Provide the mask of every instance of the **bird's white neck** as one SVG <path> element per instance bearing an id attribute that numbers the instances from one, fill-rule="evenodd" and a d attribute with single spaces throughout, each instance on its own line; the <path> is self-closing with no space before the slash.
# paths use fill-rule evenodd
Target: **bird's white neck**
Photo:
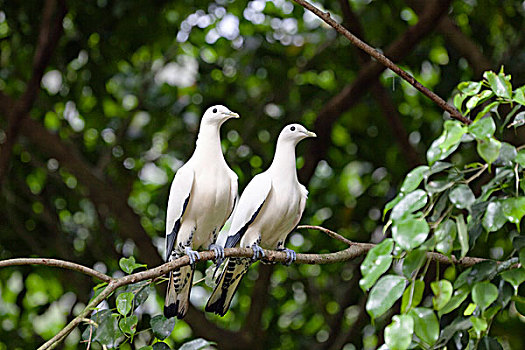
<path id="1" fill-rule="evenodd" d="M 198 135 L 194 155 L 202 155 L 208 157 L 216 157 L 224 159 L 222 152 L 221 144 L 220 139 L 220 126 L 208 124 L 201 124 Z"/>
<path id="2" fill-rule="evenodd" d="M 296 160 L 295 151 L 296 143 L 288 141 L 284 141 L 282 142 L 277 142 L 274 158 L 271 165 L 269 169 L 275 175 L 281 177 L 290 177 L 291 180 L 297 180 Z"/>

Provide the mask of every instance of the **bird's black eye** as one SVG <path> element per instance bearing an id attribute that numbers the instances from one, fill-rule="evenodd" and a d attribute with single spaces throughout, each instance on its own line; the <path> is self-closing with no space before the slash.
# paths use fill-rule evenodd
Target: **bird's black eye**
<path id="1" fill-rule="evenodd" d="M 213 111 L 213 113 L 217 113 L 217 108 L 214 108 Z"/>
<path id="2" fill-rule="evenodd" d="M 295 126 L 293 126 L 289 129 L 292 131 L 295 131 L 296 127 L 295 129 Z"/>

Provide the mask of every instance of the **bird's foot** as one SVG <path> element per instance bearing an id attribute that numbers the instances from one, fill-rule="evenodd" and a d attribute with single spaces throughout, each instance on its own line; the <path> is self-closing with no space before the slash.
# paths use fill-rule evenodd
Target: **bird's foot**
<path id="1" fill-rule="evenodd" d="M 251 248 L 253 251 L 253 255 L 252 260 L 258 260 L 264 257 L 265 257 L 265 255 L 264 251 L 260 246 L 255 243 L 251 246 Z"/>
<path id="2" fill-rule="evenodd" d="M 286 259 L 284 264 L 287 266 L 290 266 L 296 259 L 296 252 L 293 250 L 286 248 L 283 249 L 279 251 L 284 251 L 286 255 Z"/>
<path id="3" fill-rule="evenodd" d="M 211 250 L 213 250 L 215 254 L 215 258 L 214 260 L 216 264 L 217 265 L 221 265 L 224 260 L 225 256 L 224 251 L 224 247 L 221 246 L 214 243 L 210 245 L 208 249 Z"/>
<path id="4" fill-rule="evenodd" d="M 190 265 L 194 265 L 196 262 L 196 261 L 200 259 L 200 254 L 196 251 L 192 250 L 190 247 L 186 247 L 185 250 L 185 254 L 189 257 Z"/>

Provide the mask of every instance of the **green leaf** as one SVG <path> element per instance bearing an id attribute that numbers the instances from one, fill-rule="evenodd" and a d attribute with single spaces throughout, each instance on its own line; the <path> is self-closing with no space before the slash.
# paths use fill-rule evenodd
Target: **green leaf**
<path id="1" fill-rule="evenodd" d="M 121 315 L 126 316 L 130 311 L 132 307 L 133 302 L 134 294 L 130 292 L 126 292 L 118 295 L 116 299 L 116 304 L 117 310 Z"/>
<path id="2" fill-rule="evenodd" d="M 383 211 L 383 221 L 385 217 L 387 212 L 393 208 L 405 195 L 403 193 L 399 193 L 397 196 L 386 204 Z"/>
<path id="3" fill-rule="evenodd" d="M 445 348 L 445 346 L 452 338 L 457 332 L 465 331 L 471 329 L 472 325 L 469 319 L 460 317 L 453 320 L 451 324 L 447 326 L 443 329 L 441 333 L 438 341 L 434 348 L 439 349 Z"/>
<path id="4" fill-rule="evenodd" d="M 477 149 L 478 153 L 486 162 L 490 164 L 494 162 L 498 158 L 501 147 L 501 142 L 493 138 L 491 138 L 484 140 L 478 140 L 477 145 Z"/>
<path id="5" fill-rule="evenodd" d="M 130 316 L 121 318 L 119 322 L 119 326 L 122 332 L 133 335 L 136 331 L 136 329 L 138 321 L 138 317 L 136 315 L 132 315 Z"/>
<path id="6" fill-rule="evenodd" d="M 466 95 L 471 96 L 477 94 L 480 90 L 482 86 L 482 82 L 478 82 L 466 81 L 458 84 L 457 89 L 458 87 L 458 90 Z"/>
<path id="7" fill-rule="evenodd" d="M 522 266 L 523 268 L 525 265 L 525 248 L 521 248 L 519 251 L 519 259 L 520 263 Z"/>
<path id="8" fill-rule="evenodd" d="M 457 309 L 465 300 L 468 296 L 470 292 L 468 288 L 469 287 L 463 287 L 459 289 L 457 289 L 454 291 L 452 296 L 448 303 L 442 308 L 439 310 L 438 314 L 440 317 L 445 314 L 449 313 Z"/>
<path id="9" fill-rule="evenodd" d="M 514 303 L 515 307 L 519 314 L 520 314 L 525 317 L 525 297 L 524 297 L 517 295 L 512 297 L 512 301 L 514 301 Z"/>
<path id="10" fill-rule="evenodd" d="M 468 131 L 477 139 L 485 140 L 493 136 L 496 129 L 496 126 L 492 117 L 488 116 L 472 123 L 468 128 Z"/>
<path id="11" fill-rule="evenodd" d="M 123 335 L 118 324 L 119 314 L 112 314 L 110 310 L 104 310 L 99 312 L 91 318 L 94 322 L 98 324 L 94 333 L 91 340 L 101 343 L 109 347 L 116 347 L 119 342 L 118 338 L 119 338 Z"/>
<path id="12" fill-rule="evenodd" d="M 425 287 L 425 283 L 420 280 L 414 280 L 405 290 L 402 297 L 401 308 L 401 313 L 405 313 L 418 306 L 422 300 Z"/>
<path id="13" fill-rule="evenodd" d="M 459 121 L 453 120 L 447 120 L 444 124 L 445 134 L 445 138 L 439 146 L 442 152 L 446 152 L 451 148 L 459 144 L 463 135 L 467 130 Z"/>
<path id="14" fill-rule="evenodd" d="M 409 193 L 413 191 L 417 188 L 428 172 L 430 167 L 422 165 L 424 166 L 419 166 L 414 169 L 408 173 L 401 187 L 400 191 L 404 193 Z"/>
<path id="15" fill-rule="evenodd" d="M 435 229 L 434 233 L 437 242 L 436 246 L 436 250 L 444 254 L 450 254 L 453 248 L 453 244 L 457 234 L 456 225 L 452 220 L 448 219 L 439 224 L 437 228 Z"/>
<path id="16" fill-rule="evenodd" d="M 406 219 L 395 222 L 392 228 L 392 235 L 396 243 L 401 247 L 406 250 L 411 250 L 417 247 L 423 243 L 426 239 L 430 230 L 428 225 L 424 218 L 416 219 L 411 217 Z"/>
<path id="17" fill-rule="evenodd" d="M 397 315 L 393 316 L 391 324 L 385 328 L 384 334 L 385 338 L 385 342 L 388 346 L 390 350 L 403 350 L 407 349 L 410 345 L 412 340 L 412 336 L 414 329 L 414 322 L 411 316 L 407 315 Z"/>
<path id="18" fill-rule="evenodd" d="M 513 122 L 508 125 L 508 127 L 512 127 L 512 126 L 516 128 L 524 125 L 525 123 L 525 111 L 518 113 L 514 118 Z"/>
<path id="19" fill-rule="evenodd" d="M 473 314 L 477 307 L 478 306 L 474 303 L 469 303 L 469 304 L 465 310 L 464 309 L 463 315 L 465 316 L 469 316 Z"/>
<path id="20" fill-rule="evenodd" d="M 144 346 L 139 349 L 140 350 L 153 350 L 153 347 L 151 346 Z"/>
<path id="21" fill-rule="evenodd" d="M 413 273 L 419 269 L 423 264 L 425 260 L 426 254 L 426 249 L 414 249 L 407 254 L 403 261 L 402 265 L 402 269 L 403 273 L 407 278 L 411 278 Z"/>
<path id="22" fill-rule="evenodd" d="M 483 319 L 472 316 L 469 318 L 473 326 L 474 331 L 478 334 L 478 338 L 480 334 L 480 333 L 486 330 L 488 326 L 487 322 Z"/>
<path id="23" fill-rule="evenodd" d="M 516 148 L 512 145 L 508 143 L 502 141 L 501 146 L 502 144 L 500 151 L 499 156 L 495 163 L 495 164 L 505 166 L 513 167 L 516 160 L 517 152 Z"/>
<path id="24" fill-rule="evenodd" d="M 157 342 L 153 345 L 152 349 L 155 350 L 171 350 L 171 349 L 168 344 L 167 344 L 164 342 Z"/>
<path id="25" fill-rule="evenodd" d="M 523 167 L 525 167 L 525 149 L 521 149 L 517 154 L 515 161 Z"/>
<path id="26" fill-rule="evenodd" d="M 431 283 L 431 288 L 434 294 L 433 300 L 433 305 L 435 310 L 439 310 L 446 306 L 450 300 L 452 296 L 453 289 L 452 285 L 449 281 L 445 280 L 441 280 L 439 281 L 435 281 Z"/>
<path id="27" fill-rule="evenodd" d="M 502 209 L 503 213 L 507 219 L 509 221 L 519 226 L 521 219 L 525 214 L 525 197 L 520 197 L 518 198 L 509 198 L 502 201 Z"/>
<path id="28" fill-rule="evenodd" d="M 393 220 L 397 220 L 403 217 L 424 207 L 427 203 L 428 197 L 425 191 L 420 189 L 405 195 L 393 208 L 390 217 Z"/>
<path id="29" fill-rule="evenodd" d="M 383 314 L 390 309 L 401 296 L 405 288 L 406 280 L 404 277 L 395 275 L 387 275 L 380 278 L 370 292 L 366 305 L 366 309 L 370 316 L 375 319 Z"/>
<path id="30" fill-rule="evenodd" d="M 502 97 L 507 99 L 511 99 L 512 88 L 507 80 L 501 75 L 497 75 L 491 71 L 486 71 L 483 76 L 488 82 L 492 90 L 497 96 Z"/>
<path id="31" fill-rule="evenodd" d="M 486 209 L 485 214 L 483 217 L 482 222 L 483 227 L 489 232 L 494 232 L 500 229 L 504 225 L 507 220 L 503 213 L 502 204 L 498 201 L 494 201 L 489 203 Z"/>
<path id="32" fill-rule="evenodd" d="M 129 258 L 124 258 L 124 257 L 119 260 L 119 265 L 122 270 L 127 273 L 130 274 L 136 269 L 141 267 L 145 267 L 148 266 L 144 264 L 140 264 L 136 263 L 134 256 L 130 256 Z"/>
<path id="33" fill-rule="evenodd" d="M 463 215 L 460 215 L 456 217 L 456 222 L 457 228 L 458 238 L 461 248 L 461 253 L 460 258 L 461 258 L 465 257 L 468 252 L 469 248 L 468 238 L 467 225 L 466 225 L 464 220 Z"/>
<path id="34" fill-rule="evenodd" d="M 498 291 L 497 287 L 489 282 L 485 281 L 483 282 L 479 282 L 475 284 L 472 290 L 472 298 L 473 302 L 483 310 L 485 309 L 497 299 L 498 295 Z"/>
<path id="35" fill-rule="evenodd" d="M 513 101 L 514 101 L 522 105 L 525 105 L 525 87 L 521 87 L 521 88 L 516 89 L 513 96 Z"/>
<path id="36" fill-rule="evenodd" d="M 210 342 L 202 338 L 198 338 L 193 340 L 192 340 L 183 344 L 178 350 L 194 350 L 207 349 L 211 349 L 214 344 L 215 346 L 215 342 Z"/>
<path id="37" fill-rule="evenodd" d="M 441 145 L 446 139 L 446 131 L 444 131 L 442 135 L 433 142 L 430 147 L 427 151 L 427 160 L 430 166 L 438 161 L 444 159 L 454 152 L 460 144 L 459 142 L 445 151 L 442 150 Z"/>
<path id="38" fill-rule="evenodd" d="M 499 101 L 494 101 L 484 107 L 476 116 L 474 120 L 475 121 L 476 121 L 483 117 L 490 111 L 501 104 L 501 102 Z"/>
<path id="39" fill-rule="evenodd" d="M 467 113 L 471 110 L 475 108 L 482 102 L 493 95 L 493 92 L 489 90 L 483 90 L 482 92 L 478 94 L 471 97 L 466 103 Z"/>
<path id="40" fill-rule="evenodd" d="M 491 337 L 485 336 L 480 341 L 477 348 L 479 350 L 503 350 L 503 348 L 497 339 Z"/>
<path id="41" fill-rule="evenodd" d="M 412 317 L 414 321 L 414 329 L 415 333 L 422 341 L 431 346 L 436 343 L 439 336 L 439 323 L 437 318 L 435 314 L 431 309 L 425 308 L 414 308 L 409 313 Z"/>
<path id="42" fill-rule="evenodd" d="M 475 199 L 474 194 L 467 184 L 460 184 L 450 191 L 449 196 L 450 201 L 458 208 L 461 209 L 469 208 L 474 203 Z"/>
<path id="43" fill-rule="evenodd" d="M 525 270 L 522 266 L 522 268 L 516 268 L 506 271 L 505 271 L 500 274 L 503 279 L 504 280 L 510 283 L 515 289 L 517 291 L 518 287 L 525 281 Z"/>
<path id="44" fill-rule="evenodd" d="M 163 340 L 168 337 L 171 333 L 175 325 L 176 318 L 172 318 L 168 319 L 163 315 L 157 315 L 150 320 L 150 324 L 152 328 L 154 334 L 157 339 Z"/>
<path id="45" fill-rule="evenodd" d="M 370 250 L 360 267 L 362 275 L 363 276 L 359 283 L 361 288 L 365 291 L 372 287 L 373 285 L 381 275 L 389 269 L 393 258 L 391 254 L 394 244 L 393 239 L 390 238 L 385 240 Z"/>
<path id="46" fill-rule="evenodd" d="M 466 285 L 471 286 L 475 283 L 487 279 L 492 279 L 496 275 L 497 271 L 497 263 L 493 261 L 484 261 L 473 266 L 467 269 L 460 274 L 454 283 L 454 288 L 458 289 Z"/>

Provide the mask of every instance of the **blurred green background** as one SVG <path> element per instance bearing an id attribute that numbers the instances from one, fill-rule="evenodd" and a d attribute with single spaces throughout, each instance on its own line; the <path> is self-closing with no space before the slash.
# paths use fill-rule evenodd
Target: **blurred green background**
<path id="1" fill-rule="evenodd" d="M 301 223 L 326 226 L 350 239 L 363 242 L 377 242 L 382 239 L 382 206 L 395 195 L 400 182 L 411 167 L 423 162 L 426 149 L 441 132 L 443 111 L 388 70 L 363 77 L 368 58 L 316 17 L 290 1 L 125 1 L 121 0 L 67 1 L 58 41 L 36 84 L 30 79 L 45 3 L 60 9 L 63 1 L 0 1 L 0 141 L 3 153 L 10 114 L 29 88 L 41 88 L 23 116 L 1 186 L 0 215 L 0 259 L 36 256 L 70 260 L 115 276 L 121 275 L 118 258 L 131 255 L 151 267 L 160 264 L 164 240 L 165 211 L 169 185 L 177 169 L 191 156 L 201 115 L 208 106 L 222 103 L 241 115 L 241 119 L 229 121 L 222 128 L 222 144 L 227 161 L 238 175 L 240 191 L 252 177 L 270 164 L 279 130 L 288 123 L 299 122 L 318 133 L 320 138 L 302 142 L 297 148 L 299 175 L 311 193 Z M 255 265 L 245 278 L 228 314 L 223 319 L 201 312 L 211 290 L 202 282 L 193 287 L 191 299 L 193 305 L 184 321 L 178 321 L 167 342 L 174 348 L 197 336 L 216 342 L 221 349 L 372 349 L 382 343 L 381 324 L 372 325 L 364 309 L 365 296 L 358 286 L 360 260 L 322 266 L 295 265 L 291 267 Z M 503 66 L 516 87 L 525 83 L 525 2 L 518 0 L 477 0 L 431 1 L 320 0 L 316 3 L 371 45 L 386 52 L 426 86 L 448 100 L 459 81 L 481 79 L 481 72 Z M 0 349 L 33 349 L 57 332 L 89 301 L 95 281 L 78 273 L 44 267 L 23 267 L 0 269 Z M 302 253 L 324 253 L 344 249 L 344 245 L 316 231 L 298 230 L 289 237 L 288 247 Z M 165 285 L 160 285 L 137 311 L 141 333 L 123 349 L 138 349 L 152 339 L 148 320 L 161 312 Z M 522 344 L 523 322 L 504 311 L 491 331 L 511 344 Z M 83 348 L 78 329 L 66 339 L 66 349 Z M 202 278 L 206 265 L 201 263 L 195 280 Z M 491 257 L 488 249 L 475 252 L 479 256 Z"/>

